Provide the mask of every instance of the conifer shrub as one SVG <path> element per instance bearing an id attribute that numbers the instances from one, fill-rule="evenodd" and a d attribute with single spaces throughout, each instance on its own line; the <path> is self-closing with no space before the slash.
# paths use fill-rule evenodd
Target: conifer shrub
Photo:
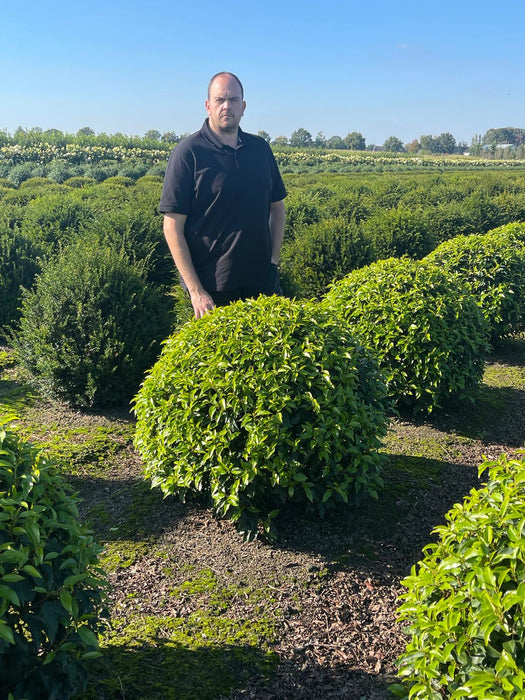
<path id="1" fill-rule="evenodd" d="M 274 520 L 284 502 L 291 500 L 305 503 L 321 514 L 334 503 L 375 494 L 381 483 L 378 448 L 387 428 L 386 388 L 375 361 L 335 319 L 314 304 L 273 296 L 237 303 L 214 310 L 201 319 L 188 322 L 166 341 L 160 358 L 149 373 L 133 403 L 137 419 L 135 445 L 143 459 L 145 476 L 166 494 L 178 494 L 183 501 L 188 494 L 208 494 L 217 515 L 233 520 L 248 539 L 256 534 L 259 523 L 271 537 Z"/>
<path id="2" fill-rule="evenodd" d="M 106 576 L 98 566 L 98 556 L 101 550 L 92 537 L 79 523 L 76 497 L 52 464 L 41 452 L 4 425 L 0 425 L 0 697 L 5 698 L 40 700 L 68 698 L 75 692 L 84 689 L 86 684 L 86 661 L 100 656 L 97 633 L 100 629 L 105 612 Z"/>
<path id="3" fill-rule="evenodd" d="M 377 212 L 362 224 L 363 231 L 367 238 L 373 242 L 375 250 L 375 259 L 385 259 L 391 257 L 400 257 L 405 255 L 417 259 L 422 258 L 432 250 L 435 246 L 434 238 L 425 218 L 420 209 L 410 209 L 400 204 L 397 208 Z"/>
<path id="4" fill-rule="evenodd" d="M 520 237 L 520 224 L 511 224 L 493 230 L 486 234 L 459 236 L 443 243 L 428 256 L 429 261 L 441 267 L 450 273 L 456 273 L 463 283 L 467 285 L 480 307 L 489 325 L 490 339 L 494 344 L 504 337 L 523 331 L 525 327 L 525 237 Z"/>
<path id="5" fill-rule="evenodd" d="M 78 200 L 74 191 L 67 190 L 61 186 L 60 194 L 44 193 L 29 202 L 24 213 L 21 229 L 24 235 L 37 243 L 45 246 L 48 252 L 55 252 L 60 246 L 68 243 L 81 226 L 93 218 L 94 212 L 88 204 Z"/>
<path id="6" fill-rule="evenodd" d="M 349 223 L 341 218 L 323 220 L 298 232 L 293 240 L 283 246 L 280 266 L 282 286 L 286 295 L 301 298 L 320 298 L 325 294 L 329 284 L 335 280 L 343 277 L 351 271 L 369 263 L 374 259 L 373 247 L 355 222 Z"/>
<path id="7" fill-rule="evenodd" d="M 32 242 L 19 233 L 18 229 L 12 229 L 0 222 L 0 337 L 5 337 L 8 332 L 6 327 L 15 324 L 19 320 L 22 291 L 22 287 L 30 288 L 39 270 L 39 263 L 38 259 L 39 249 Z"/>
<path id="8" fill-rule="evenodd" d="M 404 653 L 398 658 L 398 674 L 403 683 L 391 689 L 398 695 L 416 700 L 440 700 L 445 697 L 455 700 L 467 698 L 511 700 L 524 697 L 525 679 L 525 518 L 523 508 L 525 497 L 525 459 L 510 459 L 503 454 L 498 460 L 481 464 L 480 473 L 488 469 L 488 480 L 482 488 L 472 490 L 463 503 L 455 505 L 446 516 L 446 524 L 434 528 L 439 541 L 424 547 L 424 557 L 403 582 L 407 590 L 398 611 L 400 620 L 408 624 L 409 640 Z"/>
<path id="9" fill-rule="evenodd" d="M 56 259 L 47 265 L 36 281 L 33 289 L 23 294 L 20 328 L 11 341 L 19 362 L 30 373 L 33 383 L 47 396 L 85 407 L 98 407 L 121 404 L 130 400 L 137 391 L 145 371 L 156 360 L 160 342 L 170 333 L 171 319 L 167 297 L 146 282 L 139 268 L 131 264 L 123 251 L 102 243 L 95 237 L 83 237 L 69 245 Z"/>
<path id="10" fill-rule="evenodd" d="M 482 378 L 487 347 L 485 322 L 477 304 L 468 291 L 454 278 L 428 262 L 394 258 L 380 261 L 353 272 L 331 286 L 322 303 L 335 316 L 367 347 L 373 351 L 386 374 L 390 397 L 399 409 L 430 412 L 448 399 L 469 397 Z"/>

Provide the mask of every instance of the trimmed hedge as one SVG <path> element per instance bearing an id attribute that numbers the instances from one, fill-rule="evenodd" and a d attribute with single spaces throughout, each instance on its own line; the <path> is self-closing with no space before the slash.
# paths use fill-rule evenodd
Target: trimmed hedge
<path id="1" fill-rule="evenodd" d="M 398 408 L 431 411 L 452 397 L 462 398 L 469 397 L 482 378 L 487 347 L 485 322 L 475 300 L 455 279 L 430 263 L 403 258 L 380 261 L 352 273 L 332 286 L 321 304 L 335 316 L 367 347 L 375 353 L 388 381 L 389 395 Z"/>
<path id="2" fill-rule="evenodd" d="M 510 459 L 504 455 L 499 460 L 481 464 L 480 473 L 488 469 L 490 477 L 483 488 L 473 490 L 462 504 L 456 504 L 448 514 L 446 525 L 435 528 L 439 541 L 424 548 L 424 558 L 402 583 L 407 589 L 399 609 L 399 619 L 409 623 L 408 632 L 412 638 L 398 661 L 398 674 L 405 684 L 392 688 L 398 695 L 416 700 L 440 700 L 445 697 L 455 700 L 467 698 L 516 700 L 525 696 L 525 460 Z"/>
<path id="3" fill-rule="evenodd" d="M 272 523 L 283 503 L 289 500 L 303 501 L 321 513 L 333 503 L 368 494 L 375 495 L 380 484 L 380 457 L 377 450 L 387 429 L 385 387 L 375 361 L 334 318 L 312 303 L 301 303 L 274 296 L 239 302 L 213 311 L 201 319 L 190 321 L 166 341 L 160 358 L 148 375 L 133 404 L 137 418 L 135 444 L 144 461 L 144 475 L 167 494 L 178 494 L 183 500 L 188 493 L 208 493 L 218 516 L 231 518 L 248 538 L 256 535 L 258 522 L 272 535 Z"/>
<path id="4" fill-rule="evenodd" d="M 490 327 L 490 338 L 493 343 L 506 336 L 525 331 L 525 237 L 522 232 L 524 224 L 511 224 L 493 230 L 486 234 L 459 236 L 443 243 L 427 257 L 429 261 L 452 273 L 457 273 L 462 282 L 468 286 L 480 307 Z"/>
<path id="5" fill-rule="evenodd" d="M 31 700 L 47 700 L 67 698 L 86 687 L 85 661 L 99 656 L 97 635 L 105 609 L 105 591 L 107 584 L 104 572 L 97 567 L 100 548 L 78 522 L 77 498 L 43 453 L 29 443 L 21 441 L 16 433 L 0 425 L 0 697 Z"/>
<path id="6" fill-rule="evenodd" d="M 19 330 L 11 340 L 19 363 L 30 373 L 33 382 L 45 395 L 84 407 L 98 407 L 121 404 L 129 401 L 139 388 L 145 371 L 156 360 L 162 340 L 170 333 L 172 320 L 167 297 L 144 281 L 140 269 L 132 265 L 124 252 L 103 244 L 95 237 L 77 240 L 65 249 L 57 259 L 47 265 L 37 279 L 34 288 L 24 294 Z"/>

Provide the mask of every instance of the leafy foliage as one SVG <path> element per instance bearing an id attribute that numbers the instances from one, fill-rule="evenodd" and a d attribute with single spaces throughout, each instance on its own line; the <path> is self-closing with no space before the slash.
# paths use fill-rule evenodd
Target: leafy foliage
<path id="1" fill-rule="evenodd" d="M 139 269 L 130 263 L 124 252 L 100 243 L 97 237 L 74 241 L 56 260 L 48 264 L 37 280 L 34 288 L 24 294 L 20 329 L 13 337 L 12 341 L 20 364 L 29 371 L 35 384 L 46 394 L 80 406 L 91 407 L 119 404 L 129 400 L 138 389 L 144 372 L 156 359 L 160 341 L 170 332 L 170 317 L 166 297 L 144 281 Z"/>
<path id="2" fill-rule="evenodd" d="M 445 242 L 429 255 L 428 259 L 446 270 L 456 273 L 469 288 L 477 301 L 490 327 L 490 336 L 493 343 L 505 336 L 520 332 L 525 329 L 525 236 L 518 234 L 524 229 L 522 224 L 509 224 L 482 235 L 460 236 Z"/>
<path id="3" fill-rule="evenodd" d="M 473 298 L 456 280 L 428 262 L 391 258 L 354 271 L 331 287 L 322 304 L 342 320 L 363 344 L 375 352 L 381 367 L 386 373 L 390 396 L 399 408 L 431 411 L 447 398 L 468 396 L 481 380 L 487 348 L 485 322 Z"/>
<path id="4" fill-rule="evenodd" d="M 15 699 L 41 700 L 62 699 L 83 688 L 86 682 L 85 661 L 99 656 L 97 632 L 103 615 L 106 583 L 104 574 L 97 566 L 100 548 L 78 522 L 77 500 L 56 470 L 41 452 L 28 443 L 22 442 L 14 432 L 0 425 L 0 696 L 6 698 L 10 692 Z"/>
<path id="5" fill-rule="evenodd" d="M 398 695 L 423 700 L 478 698 L 523 698 L 525 685 L 525 525 L 523 507 L 525 496 L 525 460 L 509 460 L 504 454 L 499 460 L 482 464 L 479 472 L 489 469 L 489 480 L 483 488 L 472 491 L 462 504 L 456 504 L 448 514 L 446 524 L 434 529 L 440 540 L 425 547 L 424 558 L 403 583 L 408 590 L 399 609 L 400 619 L 409 623 L 410 640 L 404 653 L 398 660 L 400 677 L 406 685 L 395 688 Z"/>
<path id="6" fill-rule="evenodd" d="M 167 340 L 160 358 L 151 371 L 134 401 L 137 420 L 135 443 L 144 461 L 144 475 L 167 494 L 177 493 L 183 500 L 188 492 L 210 494 L 217 515 L 232 519 L 249 538 L 256 533 L 258 520 L 271 535 L 273 521 L 283 503 L 293 498 L 315 507 L 320 514 L 335 502 L 366 494 L 375 495 L 380 484 L 378 447 L 386 429 L 385 387 L 374 360 L 339 323 L 312 303 L 297 303 L 281 297 L 263 297 L 217 309 L 198 321 L 192 320 Z"/>

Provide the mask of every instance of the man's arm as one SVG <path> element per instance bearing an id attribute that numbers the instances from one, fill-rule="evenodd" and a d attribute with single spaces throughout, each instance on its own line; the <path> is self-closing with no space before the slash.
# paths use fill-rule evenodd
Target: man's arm
<path id="1" fill-rule="evenodd" d="M 186 220 L 186 215 L 171 213 L 166 213 L 164 217 L 163 227 L 166 240 L 177 269 L 187 287 L 196 318 L 200 318 L 208 311 L 214 308 L 213 300 L 202 286 L 195 269 L 184 233 L 184 228 Z"/>
<path id="2" fill-rule="evenodd" d="M 272 249 L 271 262 L 277 265 L 279 262 L 281 246 L 284 234 L 285 222 L 285 209 L 284 200 L 271 203 L 269 221 Z"/>

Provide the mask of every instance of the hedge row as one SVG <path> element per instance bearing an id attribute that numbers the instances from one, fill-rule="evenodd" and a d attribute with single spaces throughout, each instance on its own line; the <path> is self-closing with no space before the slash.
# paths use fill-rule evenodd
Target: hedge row
<path id="1" fill-rule="evenodd" d="M 399 609 L 399 619 L 406 623 L 410 638 L 405 651 L 398 660 L 400 679 L 405 683 L 392 688 L 397 695 L 415 700 L 459 700 L 464 698 L 512 700 L 525 697 L 525 563 L 525 460 L 502 458 L 481 465 L 480 474 L 488 469 L 488 480 L 483 488 L 473 490 L 463 503 L 455 505 L 447 515 L 447 523 L 434 529 L 439 541 L 424 548 L 424 557 L 403 582 L 407 589 Z"/>

